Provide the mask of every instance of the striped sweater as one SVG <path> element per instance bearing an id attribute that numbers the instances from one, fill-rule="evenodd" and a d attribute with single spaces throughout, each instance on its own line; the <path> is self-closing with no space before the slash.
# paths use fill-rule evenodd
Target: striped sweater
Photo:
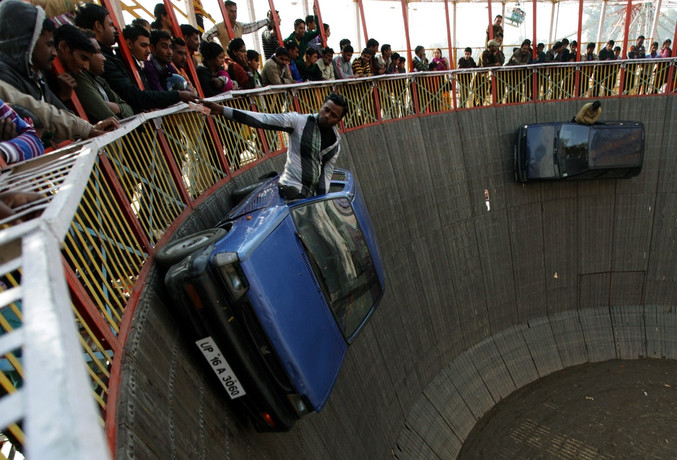
<path id="1" fill-rule="evenodd" d="M 292 187 L 305 197 L 323 194 L 328 191 L 335 164 L 340 151 L 340 136 L 336 126 L 331 128 L 334 135 L 334 141 L 324 149 L 321 148 L 322 139 L 317 114 L 301 114 L 294 112 L 275 114 L 270 114 L 237 110 L 224 106 L 223 113 L 226 118 L 257 128 L 271 130 L 283 131 L 289 133 L 289 140 L 286 163 L 279 181 L 280 184 Z"/>
<path id="2" fill-rule="evenodd" d="M 17 136 L 8 140 L 4 140 L 0 142 L 0 153 L 4 161 L 9 164 L 25 160 L 39 156 L 44 153 L 44 148 L 34 128 L 19 117 L 15 111 L 13 110 L 0 99 L 0 120 L 11 119 L 16 126 Z"/>

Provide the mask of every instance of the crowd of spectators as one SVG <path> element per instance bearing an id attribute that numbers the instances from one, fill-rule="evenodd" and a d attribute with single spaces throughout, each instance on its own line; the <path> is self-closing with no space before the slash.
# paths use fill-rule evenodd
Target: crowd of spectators
<path id="1" fill-rule="evenodd" d="M 36 3 L 50 4 L 44 0 L 5 0 L 0 3 L 0 99 L 28 111 L 26 118 L 41 123 L 41 144 L 47 148 L 63 141 L 94 137 L 119 126 L 118 121 L 138 113 L 198 99 L 198 87 L 207 98 L 228 91 L 302 82 L 357 78 L 408 72 L 406 58 L 393 51 L 391 45 L 369 38 L 364 49 L 355 51 L 349 39 L 342 39 L 336 51 L 325 44 L 332 31 L 328 24 L 321 24 L 314 15 L 296 19 L 291 33 L 279 40 L 279 11 L 269 11 L 265 19 L 243 24 L 237 20 L 237 3 L 225 0 L 226 22 L 218 23 L 203 34 L 187 23 L 175 28 L 163 2 L 156 5 L 152 22 L 136 18 L 120 32 L 105 7 L 89 2 L 76 4 L 69 0 L 61 3 L 75 9 L 70 16 L 71 22 L 58 27 Z M 575 61 L 606 61 L 620 59 L 621 49 L 611 39 L 596 55 L 594 43 L 590 43 L 579 56 L 577 42 L 563 39 L 546 51 L 543 42 L 533 52 L 530 40 L 504 55 L 502 18 L 499 14 L 486 31 L 486 45 L 475 62 L 472 48 L 465 48 L 455 67 L 462 69 Z M 439 48 L 434 49 L 429 60 L 425 46 L 415 46 L 410 68 L 415 72 L 450 70 L 452 66 Z M 672 55 L 670 39 L 660 47 L 654 42 L 647 53 L 641 35 L 627 53 L 630 59 L 668 57 Z M 459 73 L 459 92 L 482 100 L 483 82 Z M 640 85 L 643 92 L 657 91 L 663 81 L 655 77 L 650 87 L 639 72 L 628 77 L 630 85 Z M 1 152 L 5 162 L 19 161 L 37 153 L 33 147 L 24 156 L 8 146 Z M 260 32 L 263 53 L 247 48 L 242 35 Z M 78 101 L 87 120 L 76 117 L 74 101 Z M 56 72 L 53 65 L 56 57 L 65 72 Z M 61 14 L 66 11 L 52 10 L 50 14 Z M 190 61 L 195 69 L 195 75 L 190 72 Z"/>

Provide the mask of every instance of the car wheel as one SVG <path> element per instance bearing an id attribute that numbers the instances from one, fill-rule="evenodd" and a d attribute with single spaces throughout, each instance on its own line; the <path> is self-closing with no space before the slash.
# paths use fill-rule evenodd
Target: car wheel
<path id="1" fill-rule="evenodd" d="M 163 266 L 170 266 L 180 261 L 197 250 L 205 247 L 214 242 L 219 240 L 227 234 L 226 230 L 219 228 L 214 228 L 195 233 L 186 237 L 170 242 L 158 250 L 155 256 L 156 261 Z"/>

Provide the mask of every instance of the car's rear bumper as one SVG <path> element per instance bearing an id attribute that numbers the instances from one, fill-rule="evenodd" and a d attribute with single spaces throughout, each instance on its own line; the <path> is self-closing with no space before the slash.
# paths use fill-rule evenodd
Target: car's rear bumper
<path id="1" fill-rule="evenodd" d="M 165 279 L 173 303 L 181 311 L 177 312 L 191 325 L 194 342 L 210 337 L 223 355 L 246 394 L 240 397 L 229 395 L 237 405 L 242 406 L 251 416 L 256 428 L 261 431 L 288 431 L 299 417 L 286 395 L 295 393 L 286 380 L 286 375 L 276 376 L 271 375 L 270 365 L 265 363 L 260 353 L 268 353 L 273 360 L 278 359 L 271 347 L 262 351 L 262 346 L 255 338 L 260 337 L 260 332 L 256 330 L 256 318 L 246 311 L 248 307 L 246 300 L 236 303 L 229 301 L 227 292 L 221 285 L 220 279 L 211 271 L 209 264 L 190 256 L 170 269 Z M 276 426 L 271 426 L 265 422 L 262 413 L 268 413 Z"/>

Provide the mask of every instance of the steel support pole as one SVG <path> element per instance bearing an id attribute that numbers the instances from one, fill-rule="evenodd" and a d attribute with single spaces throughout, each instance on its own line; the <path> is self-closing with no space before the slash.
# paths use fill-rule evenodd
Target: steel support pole
<path id="1" fill-rule="evenodd" d="M 626 14 L 624 34 L 623 45 L 623 59 L 627 59 L 627 52 L 629 40 L 629 35 L 630 21 L 632 13 L 632 0 L 628 0 L 626 8 Z M 624 64 L 620 71 L 619 96 L 623 95 L 625 88 L 626 69 Z"/>
<path id="2" fill-rule="evenodd" d="M 123 56 L 123 60 L 128 64 L 134 80 L 139 88 L 144 89 L 143 82 L 135 65 L 133 58 L 121 33 L 118 39 L 119 45 L 119 50 Z M 122 22 L 119 21 L 122 16 L 119 1 L 111 0 L 101 0 L 101 5 L 107 9 L 114 24 L 118 31 L 122 32 Z M 116 11 L 120 11 L 119 15 Z"/>
<path id="3" fill-rule="evenodd" d="M 248 0 L 249 16 L 250 21 L 255 21 L 256 19 L 254 15 L 255 10 L 254 5 L 254 1 L 252 0 Z M 253 49 L 262 49 L 261 46 L 260 34 L 258 32 L 251 35 L 255 36 L 254 37 L 254 44 L 255 48 Z"/>
<path id="4" fill-rule="evenodd" d="M 492 7 L 491 0 L 487 0 L 488 6 L 488 32 L 489 40 L 493 40 L 494 39 L 493 32 L 493 26 Z M 485 42 L 485 46 L 486 48 L 486 44 Z"/>
<path id="5" fill-rule="evenodd" d="M 169 18 L 172 25 L 173 32 L 175 36 L 185 39 L 181 30 L 177 19 L 173 9 L 172 3 L 168 0 L 164 0 L 164 4 Z M 192 58 L 188 58 L 186 64 L 188 67 L 188 72 L 192 81 L 197 92 L 199 97 L 204 97 L 204 93 L 202 89 L 197 75 L 195 66 Z M 192 2 L 191 7 L 192 9 Z"/>
<path id="6" fill-rule="evenodd" d="M 278 42 L 280 47 L 284 46 L 284 40 L 281 35 L 279 24 L 279 17 L 276 9 L 274 4 L 274 0 L 268 0 L 269 6 L 275 26 L 276 35 L 278 39 Z"/>
<path id="7" fill-rule="evenodd" d="M 649 47 L 655 41 L 657 37 L 656 36 L 661 7 L 662 7 L 662 0 L 657 0 L 656 9 L 654 16 L 651 32 L 651 38 L 649 42 Z"/>
<path id="8" fill-rule="evenodd" d="M 577 41 L 578 45 L 577 50 L 577 54 L 575 57 L 575 61 L 580 61 L 581 54 L 581 50 L 583 46 L 581 42 L 582 34 L 583 9 L 583 0 L 579 0 L 578 21 Z"/>
<path id="9" fill-rule="evenodd" d="M 320 32 L 321 39 L 324 47 L 328 46 L 327 45 L 327 39 L 325 31 L 323 26 L 323 22 L 320 8 L 318 0 L 314 0 L 314 13 L 317 17 L 317 27 L 319 28 Z"/>
<path id="10" fill-rule="evenodd" d="M 549 41 L 548 46 L 552 47 L 553 41 L 553 30 L 555 11 L 555 2 L 552 2 L 551 7 L 550 28 L 549 38 L 548 41 Z"/>
<path id="11" fill-rule="evenodd" d="M 532 53 L 533 60 L 537 58 L 537 45 L 538 41 L 537 32 L 537 0 L 533 0 L 532 5 L 533 3 L 533 20 L 532 18 L 533 29 Z"/>
<path id="12" fill-rule="evenodd" d="M 184 0 L 184 4 L 186 12 L 188 23 L 197 28 L 196 15 L 195 13 L 194 2 L 193 0 Z"/>
<path id="13" fill-rule="evenodd" d="M 574 59 L 576 62 L 580 61 L 581 52 L 580 52 L 583 44 L 581 43 L 582 31 L 583 4 L 583 0 L 579 0 L 578 21 L 577 41 L 578 45 Z M 574 91 L 574 97 L 578 97 L 580 92 L 581 78 L 588 78 L 582 74 L 580 66 L 578 66 L 575 72 Z"/>
<path id="14" fill-rule="evenodd" d="M 607 6 L 607 0 L 603 0 L 601 9 L 599 26 L 598 27 L 598 31 L 596 39 L 596 43 L 602 48 L 602 35 Z M 605 43 L 611 38 L 605 38 L 603 43 Z"/>
<path id="15" fill-rule="evenodd" d="M 452 7 L 453 15 L 453 46 L 456 47 L 458 43 L 457 38 L 457 20 L 456 22 L 457 16 L 457 2 L 456 0 L 452 0 L 453 2 L 453 9 Z"/>
<path id="16" fill-rule="evenodd" d="M 366 19 L 364 12 L 363 4 L 362 0 L 357 0 L 357 4 L 359 9 L 360 17 L 363 30 L 365 45 L 369 38 L 367 30 Z M 357 52 L 361 52 L 361 49 L 356 51 Z"/>
<path id="17" fill-rule="evenodd" d="M 407 44 L 407 55 L 409 71 L 412 72 L 413 70 L 413 62 L 412 57 L 410 37 L 409 33 L 408 14 L 408 8 L 406 0 L 401 0 L 401 4 L 404 24 L 406 44 Z"/>
<path id="18" fill-rule="evenodd" d="M 627 54 L 629 39 L 629 34 L 630 24 L 632 17 L 632 0 L 628 0 L 626 8 L 626 14 L 624 31 L 623 50 L 623 59 L 627 59 Z"/>
<path id="19" fill-rule="evenodd" d="M 450 69 L 455 69 L 454 62 L 454 55 L 452 46 L 451 25 L 450 26 L 449 9 L 448 0 L 444 0 L 445 11 L 445 15 L 447 30 L 447 35 L 449 54 L 449 63 Z"/>
<path id="20" fill-rule="evenodd" d="M 532 59 L 536 61 L 538 57 L 537 52 L 537 45 L 538 41 L 537 34 L 537 0 L 533 0 L 533 17 L 532 21 L 533 27 L 532 55 Z M 538 72 L 535 70 L 531 72 L 531 74 L 532 102 L 539 99 L 538 88 Z"/>

